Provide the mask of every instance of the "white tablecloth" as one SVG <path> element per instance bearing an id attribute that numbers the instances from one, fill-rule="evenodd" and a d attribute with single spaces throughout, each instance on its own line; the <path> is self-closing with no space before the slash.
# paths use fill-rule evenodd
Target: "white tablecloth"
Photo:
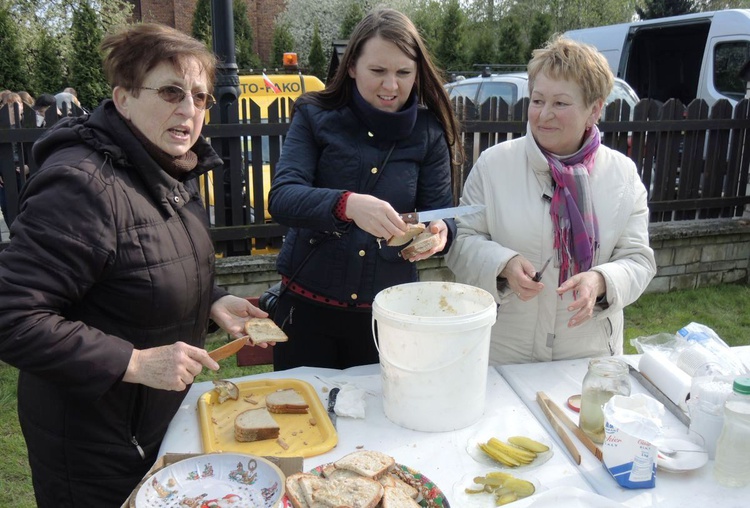
<path id="1" fill-rule="evenodd" d="M 309 470 L 321 464 L 331 462 L 361 447 L 381 451 L 394 457 L 398 463 L 406 465 L 421 472 L 434 482 L 448 498 L 454 508 L 463 508 L 455 502 L 454 487 L 462 490 L 467 480 L 492 468 L 473 460 L 467 451 L 469 440 L 480 432 L 492 429 L 500 437 L 509 433 L 543 437 L 551 443 L 552 438 L 499 374 L 491 367 L 488 372 L 486 405 L 483 417 L 474 425 L 457 431 L 433 433 L 413 431 L 395 425 L 386 418 L 383 409 L 380 371 L 378 365 L 369 365 L 341 371 L 306 367 L 234 379 L 238 381 L 268 378 L 289 378 L 302 380 L 311 384 L 324 402 L 326 398 L 323 387 L 330 388 L 339 383 L 350 382 L 368 391 L 365 420 L 338 416 L 337 424 L 338 444 L 330 452 L 304 459 L 304 470 Z M 172 421 L 160 451 L 160 455 L 168 452 L 185 453 L 201 453 L 202 448 L 196 404 L 200 395 L 214 388 L 211 382 L 203 382 L 192 386 L 182 406 Z M 538 485 L 540 495 L 548 491 L 553 495 L 564 489 L 591 492 L 591 488 L 577 466 L 572 462 L 564 449 L 558 445 L 549 461 L 536 468 L 517 473 L 521 477 L 527 477 Z M 512 504 L 519 508 L 532 503 L 538 495 Z"/>
<path id="2" fill-rule="evenodd" d="M 592 454 L 570 433 L 571 438 L 581 452 L 582 460 L 579 470 L 597 493 L 631 507 L 685 508 L 690 507 L 719 506 L 723 508 L 746 508 L 750 506 L 750 486 L 738 489 L 720 486 L 713 478 L 713 460 L 698 470 L 680 473 L 673 473 L 657 469 L 656 488 L 632 490 L 620 487 L 611 477 L 597 458 Z M 588 360 L 578 360 L 503 366 L 497 369 L 529 409 L 554 438 L 560 449 L 563 445 L 536 402 L 537 391 L 543 391 L 577 423 L 577 415 L 565 407 L 569 396 L 580 393 L 582 380 L 587 370 Z M 686 427 L 669 412 L 665 410 L 664 425 L 665 432 L 686 432 Z M 631 375 L 632 393 L 649 393 Z M 637 368 L 639 356 L 625 356 L 625 360 Z M 743 356 L 748 355 L 750 347 L 735 348 Z"/>

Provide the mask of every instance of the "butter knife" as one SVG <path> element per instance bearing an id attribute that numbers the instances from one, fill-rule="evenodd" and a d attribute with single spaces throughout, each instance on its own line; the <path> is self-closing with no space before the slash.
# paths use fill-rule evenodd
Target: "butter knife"
<path id="1" fill-rule="evenodd" d="M 209 352 L 209 356 L 215 361 L 219 361 L 229 357 L 235 354 L 244 346 L 249 343 L 250 337 L 249 335 L 245 335 L 213 350 Z"/>
<path id="2" fill-rule="evenodd" d="M 341 388 L 336 387 L 329 390 L 327 411 L 330 419 L 335 429 L 336 427 L 337 419 L 337 415 L 334 409 L 337 396 Z"/>

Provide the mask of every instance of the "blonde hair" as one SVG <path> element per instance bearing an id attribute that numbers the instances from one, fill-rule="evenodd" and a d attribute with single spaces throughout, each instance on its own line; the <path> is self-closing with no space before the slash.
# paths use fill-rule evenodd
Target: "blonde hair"
<path id="1" fill-rule="evenodd" d="M 529 87 L 533 92 L 536 77 L 541 73 L 553 79 L 561 79 L 577 83 L 581 89 L 587 106 L 598 100 L 605 100 L 613 88 L 614 78 L 606 59 L 594 46 L 557 36 L 546 43 L 544 47 L 533 51 L 528 67 Z"/>

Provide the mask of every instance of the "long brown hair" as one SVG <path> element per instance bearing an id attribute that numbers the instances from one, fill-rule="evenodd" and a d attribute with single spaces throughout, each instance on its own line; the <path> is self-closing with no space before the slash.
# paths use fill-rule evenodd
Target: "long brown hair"
<path id="1" fill-rule="evenodd" d="M 442 80 L 416 27 L 406 15 L 393 9 L 377 9 L 366 15 L 353 30 L 340 64 L 335 74 L 322 91 L 310 92 L 299 98 L 296 104 L 312 103 L 327 109 L 336 109 L 346 106 L 352 99 L 353 80 L 349 75 L 349 69 L 354 67 L 365 43 L 372 38 L 377 36 L 396 45 L 403 52 L 417 63 L 417 76 L 415 84 L 418 100 L 435 114 L 442 126 L 449 149 L 451 164 L 452 188 L 455 202 L 458 198 L 461 185 L 461 171 L 464 155 L 458 121 L 455 116 L 448 96 L 442 85 Z"/>

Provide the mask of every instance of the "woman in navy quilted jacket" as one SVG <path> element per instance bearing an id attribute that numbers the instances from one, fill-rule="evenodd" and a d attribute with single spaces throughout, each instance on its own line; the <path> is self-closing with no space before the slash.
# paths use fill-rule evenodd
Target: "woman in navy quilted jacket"
<path id="1" fill-rule="evenodd" d="M 394 285 L 418 280 L 415 262 L 448 250 L 456 227 L 452 220 L 437 220 L 426 226 L 440 238 L 434 248 L 405 260 L 400 255 L 400 247 L 388 247 L 382 239 L 404 236 L 407 227 L 398 214 L 453 206 L 461 153 L 458 126 L 442 82 L 413 23 L 399 11 L 384 9 L 369 13 L 353 30 L 338 70 L 324 91 L 307 93 L 298 99 L 269 196 L 269 211 L 275 220 L 290 227 L 278 258 L 278 269 L 287 288 L 279 299 L 274 318 L 290 339 L 274 348 L 274 368 L 279 370 L 303 365 L 338 368 L 379 362 L 371 331 L 371 304 L 377 292 Z"/>

